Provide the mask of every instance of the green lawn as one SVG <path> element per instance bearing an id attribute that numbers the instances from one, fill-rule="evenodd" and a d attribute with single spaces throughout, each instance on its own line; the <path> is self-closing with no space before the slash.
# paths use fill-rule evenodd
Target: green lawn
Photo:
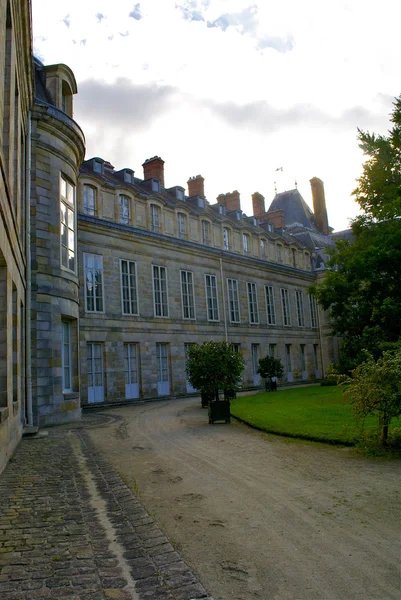
<path id="1" fill-rule="evenodd" d="M 252 426 L 267 432 L 299 438 L 333 443 L 352 444 L 356 441 L 357 431 L 350 405 L 343 400 L 343 389 L 336 387 L 312 386 L 280 390 L 273 393 L 263 393 L 256 395 L 237 398 L 231 402 L 231 414 Z M 372 430 L 377 428 L 377 418 L 368 416 L 365 421 L 365 430 Z M 391 423 L 395 426 L 400 426 L 400 418 Z"/>

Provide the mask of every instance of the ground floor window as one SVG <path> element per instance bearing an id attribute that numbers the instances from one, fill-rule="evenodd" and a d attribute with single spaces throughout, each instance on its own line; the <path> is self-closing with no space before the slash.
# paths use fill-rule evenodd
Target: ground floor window
<path id="1" fill-rule="evenodd" d="M 71 322 L 64 320 L 62 322 L 62 380 L 63 392 L 71 392 L 73 388 L 72 385 L 72 364 L 71 341 Z"/>
<path id="2" fill-rule="evenodd" d="M 170 392 L 169 369 L 169 362 L 168 343 L 157 343 L 156 346 L 157 368 L 158 372 L 158 395 L 168 395 Z"/>
<path id="3" fill-rule="evenodd" d="M 126 398 L 130 399 L 139 397 L 139 358 L 138 343 L 124 343 L 125 383 Z"/>

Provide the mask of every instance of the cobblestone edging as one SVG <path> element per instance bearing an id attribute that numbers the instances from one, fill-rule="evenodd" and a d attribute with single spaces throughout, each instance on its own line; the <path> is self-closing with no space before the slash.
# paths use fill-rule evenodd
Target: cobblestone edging
<path id="1" fill-rule="evenodd" d="M 22 441 L 15 455 L 0 478 L 0 599 L 5 600 L 69 599 L 74 600 L 212 600 L 173 547 L 144 509 L 135 495 L 122 480 L 99 451 L 85 430 L 64 431 L 52 429 L 47 437 Z"/>

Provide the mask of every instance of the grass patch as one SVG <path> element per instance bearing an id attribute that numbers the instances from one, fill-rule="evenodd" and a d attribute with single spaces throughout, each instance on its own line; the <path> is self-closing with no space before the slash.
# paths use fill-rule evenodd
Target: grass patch
<path id="1" fill-rule="evenodd" d="M 274 393 L 263 393 L 256 395 L 237 398 L 231 401 L 231 414 L 235 417 L 256 428 L 269 433 L 334 444 L 353 445 L 357 443 L 361 436 L 361 430 L 355 423 L 350 404 L 344 400 L 342 388 L 312 386 L 280 390 Z M 364 421 L 363 427 L 364 435 L 371 437 L 377 432 L 377 419 L 373 416 L 369 416 Z M 401 419 L 394 419 L 392 423 L 394 430 L 401 425 Z"/>

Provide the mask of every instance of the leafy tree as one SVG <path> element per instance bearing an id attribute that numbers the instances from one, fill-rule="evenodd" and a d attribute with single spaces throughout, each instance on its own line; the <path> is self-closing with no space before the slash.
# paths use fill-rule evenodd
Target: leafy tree
<path id="1" fill-rule="evenodd" d="M 362 174 L 354 194 L 364 213 L 352 222 L 353 241 L 338 240 L 335 247 L 328 250 L 330 258 L 327 264 L 329 269 L 323 282 L 312 287 L 311 290 L 325 310 L 329 310 L 333 333 L 342 336 L 339 370 L 343 372 L 353 369 L 364 360 L 364 350 L 370 352 L 377 358 L 389 346 L 394 347 L 401 337 L 401 129 L 401 96 L 395 102 L 391 120 L 394 125 L 387 137 L 359 131 L 360 146 L 367 157 Z"/>
<path id="2" fill-rule="evenodd" d="M 273 377 L 281 378 L 284 373 L 284 369 L 282 364 L 280 360 L 273 357 L 269 355 L 259 360 L 259 367 L 257 371 L 262 377 L 266 379 L 270 379 Z"/>
<path id="3" fill-rule="evenodd" d="M 218 399 L 219 389 L 229 394 L 238 389 L 238 385 L 244 368 L 244 362 L 242 354 L 236 352 L 232 349 L 232 345 L 225 341 L 221 342 L 208 341 L 201 344 L 191 344 L 188 350 L 186 370 L 190 382 L 193 387 L 206 394 L 213 395 Z"/>
<path id="4" fill-rule="evenodd" d="M 381 438 L 383 445 L 387 445 L 388 433 L 388 428 L 392 419 L 401 415 L 401 349 L 397 351 L 385 351 L 376 362 L 370 354 L 366 361 L 361 364 L 353 371 L 346 390 L 345 395 L 352 403 L 354 412 L 357 417 L 362 418 L 370 414 L 378 415 L 379 424 L 381 431 Z"/>

